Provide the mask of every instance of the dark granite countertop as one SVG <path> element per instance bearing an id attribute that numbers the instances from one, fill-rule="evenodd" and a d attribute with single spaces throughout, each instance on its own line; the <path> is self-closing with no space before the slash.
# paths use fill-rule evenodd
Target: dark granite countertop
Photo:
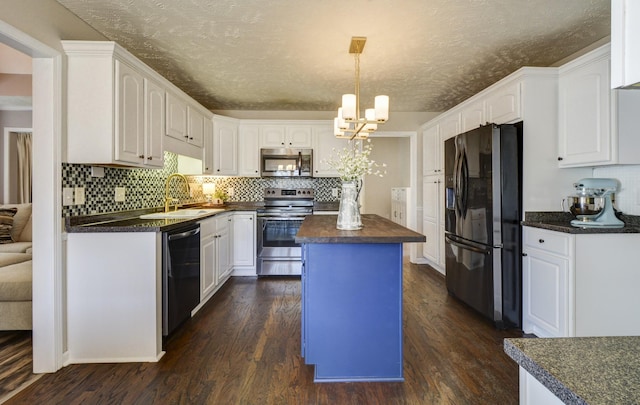
<path id="1" fill-rule="evenodd" d="M 336 229 L 337 215 L 311 215 L 306 217 L 295 238 L 296 243 L 390 243 L 413 242 L 425 242 L 427 238 L 423 235 L 401 226 L 389 220 L 374 214 L 366 214 L 362 216 L 363 229 L 357 230 L 347 231 Z"/>
<path id="2" fill-rule="evenodd" d="M 218 215 L 230 211 L 254 211 L 258 208 L 262 207 L 263 203 L 233 203 L 224 206 L 225 211 L 212 213 L 207 215 L 194 218 L 160 219 L 140 219 L 140 215 L 157 212 L 161 212 L 162 208 L 157 208 L 125 211 L 102 214 L 83 216 L 65 218 L 65 224 L 66 232 L 73 233 L 121 232 L 163 232 L 178 228 L 189 223 L 196 222 L 212 216 Z M 190 208 L 200 208 L 202 205 L 196 205 Z"/>
<path id="3" fill-rule="evenodd" d="M 525 221 L 522 221 L 522 225 L 560 232 L 575 234 L 593 234 L 616 233 L 640 233 L 640 216 L 621 215 L 620 218 L 626 225 L 622 228 L 591 228 L 574 227 L 569 222 L 575 218 L 571 213 L 565 212 L 525 212 Z"/>
<path id="4" fill-rule="evenodd" d="M 509 338 L 504 340 L 504 350 L 507 354 L 566 404 L 640 404 L 640 336 L 629 337 L 591 337 L 569 338 Z"/>

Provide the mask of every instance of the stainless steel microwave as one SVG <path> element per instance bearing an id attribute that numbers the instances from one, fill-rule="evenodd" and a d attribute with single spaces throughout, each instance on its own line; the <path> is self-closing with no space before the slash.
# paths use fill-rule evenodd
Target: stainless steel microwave
<path id="1" fill-rule="evenodd" d="M 284 148 L 280 149 L 261 149 L 260 157 L 261 165 L 261 177 L 312 177 L 312 167 L 313 163 L 312 154 L 312 149 L 301 149 Z"/>

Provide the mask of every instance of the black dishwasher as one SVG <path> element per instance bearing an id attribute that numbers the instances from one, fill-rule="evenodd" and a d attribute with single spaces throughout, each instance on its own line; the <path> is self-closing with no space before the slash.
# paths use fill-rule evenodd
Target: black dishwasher
<path id="1" fill-rule="evenodd" d="M 168 336 L 183 322 L 191 316 L 191 312 L 198 304 L 200 300 L 200 225 L 196 223 L 169 231 L 163 232 L 163 284 L 163 317 L 162 328 L 164 337 Z"/>

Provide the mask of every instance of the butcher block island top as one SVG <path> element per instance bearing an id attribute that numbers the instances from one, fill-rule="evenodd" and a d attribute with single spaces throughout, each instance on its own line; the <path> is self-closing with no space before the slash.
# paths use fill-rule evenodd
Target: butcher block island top
<path id="1" fill-rule="evenodd" d="M 427 237 L 395 223 L 378 215 L 372 214 L 364 214 L 362 217 L 363 228 L 359 230 L 346 231 L 336 229 L 337 216 L 333 215 L 311 215 L 306 217 L 295 238 L 296 243 L 392 243 L 415 242 L 425 242 Z"/>

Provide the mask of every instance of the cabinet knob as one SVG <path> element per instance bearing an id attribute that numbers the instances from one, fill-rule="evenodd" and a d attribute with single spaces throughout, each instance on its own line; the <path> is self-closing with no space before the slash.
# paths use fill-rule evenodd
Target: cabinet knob
<path id="1" fill-rule="evenodd" d="M 522 253 L 522 256 L 525 257 L 527 256 L 527 253 Z"/>
<path id="2" fill-rule="evenodd" d="M 144 159 L 144 155 L 139 155 L 139 158 Z"/>
<path id="3" fill-rule="evenodd" d="M 152 160 L 152 156 L 147 157 L 147 160 L 151 161 Z"/>
<path id="4" fill-rule="evenodd" d="M 220 169 L 217 169 L 218 172 L 220 172 Z"/>
<path id="5" fill-rule="evenodd" d="M 558 157 L 557 159 L 558 161 L 562 161 L 563 159 L 563 157 Z"/>
<path id="6" fill-rule="evenodd" d="M 190 137 L 188 135 L 184 135 L 184 138 L 187 139 Z"/>
<path id="7" fill-rule="evenodd" d="M 208 171 L 210 169 L 208 167 L 204 167 L 206 168 L 204 169 Z"/>
<path id="8" fill-rule="evenodd" d="M 189 137 L 189 140 L 193 140 L 194 138 L 193 137 Z"/>
<path id="9" fill-rule="evenodd" d="M 544 243 L 545 242 L 544 239 L 539 239 L 539 243 Z"/>

